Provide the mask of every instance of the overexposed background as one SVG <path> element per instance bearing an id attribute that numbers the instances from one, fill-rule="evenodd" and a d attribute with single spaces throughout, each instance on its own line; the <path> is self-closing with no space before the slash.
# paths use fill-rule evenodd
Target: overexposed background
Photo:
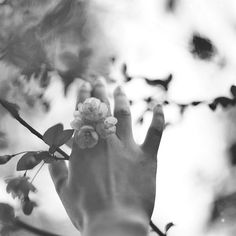
<path id="1" fill-rule="evenodd" d="M 115 64 L 109 67 L 110 77 L 116 80 L 116 84 L 122 84 L 130 100 L 134 101 L 132 108 L 134 132 L 137 142 L 141 143 L 144 138 L 151 119 L 151 113 L 147 112 L 142 125 L 136 123 L 145 108 L 144 98 L 154 95 L 159 101 L 170 100 L 182 104 L 198 100 L 205 100 L 210 101 L 219 96 L 230 96 L 229 88 L 232 84 L 236 84 L 236 0 L 178 0 L 174 1 L 160 0 L 132 0 L 128 1 L 92 0 L 88 9 L 89 15 L 84 17 L 95 17 L 99 26 L 90 45 L 95 52 L 90 69 L 97 71 L 104 67 L 104 60 L 114 54 L 117 59 Z M 164 106 L 166 121 L 172 124 L 165 129 L 158 156 L 157 195 L 153 220 L 162 230 L 168 222 L 174 222 L 175 226 L 169 231 L 168 236 L 232 236 L 236 234 L 236 227 L 223 217 L 217 225 L 210 227 L 208 223 L 211 213 L 212 203 L 218 194 L 226 194 L 235 191 L 235 170 L 229 163 L 228 149 L 236 140 L 236 108 L 223 109 L 219 108 L 213 113 L 206 104 L 188 108 L 182 117 L 176 105 Z M 22 216 L 24 220 L 37 226 L 62 235 L 78 235 L 68 218 L 56 194 L 45 166 L 35 181 L 38 192 L 33 198 L 40 204 L 30 217 Z M 77 81 L 71 84 L 65 97 L 63 91 L 63 84 L 58 76 L 54 75 L 44 95 L 51 103 L 51 108 L 49 112 L 45 113 L 35 107 L 30 110 L 26 105 L 22 111 L 25 118 L 42 133 L 50 126 L 61 121 L 67 128 L 72 117 L 76 95 Z M 7 148 L 1 150 L 2 154 L 12 153 L 24 150 L 38 150 L 45 146 L 9 116 L 5 114 L 1 119 L 1 131 L 6 132 L 9 144 Z M 216 54 L 209 60 L 201 60 L 190 53 L 190 43 L 192 35 L 196 32 L 210 39 L 216 48 Z M 169 73 L 173 73 L 173 79 L 166 94 L 161 88 L 148 86 L 139 76 L 144 76 L 150 78 L 165 78 Z M 128 66 L 128 74 L 137 76 L 137 78 L 125 84 L 120 71 L 121 65 L 125 62 Z M 0 168 L 1 177 L 15 173 L 15 161 L 11 162 Z M 17 202 L 11 200 L 5 192 L 5 185 L 2 179 L 0 186 L 0 199 L 18 206 Z M 3 77 L 12 73 L 6 66 L 0 65 L 4 72 L 2 76 L 2 88 L 7 82 Z M 168 10 L 167 5 L 168 1 L 176 4 L 172 10 Z M 115 84 L 108 86 L 111 94 Z M 28 235 L 22 232 L 15 235 Z M 93 23 L 89 26 L 93 32 Z"/>

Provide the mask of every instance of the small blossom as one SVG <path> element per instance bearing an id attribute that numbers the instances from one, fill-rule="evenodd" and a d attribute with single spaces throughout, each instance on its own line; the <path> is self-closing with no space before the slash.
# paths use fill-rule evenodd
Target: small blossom
<path id="1" fill-rule="evenodd" d="M 98 135 L 93 127 L 88 125 L 84 125 L 86 126 L 82 126 L 77 134 L 76 139 L 77 144 L 78 144 L 81 149 L 90 148 L 94 147 L 97 143 L 98 141 Z"/>
<path id="2" fill-rule="evenodd" d="M 81 112 L 79 110 L 75 110 L 77 111 L 74 111 L 73 116 L 76 118 L 80 118 L 81 116 Z M 81 103 L 81 105 L 82 105 L 82 104 Z"/>
<path id="3" fill-rule="evenodd" d="M 96 126 L 96 130 L 100 136 L 100 137 L 104 139 L 108 137 L 110 135 L 115 133 L 116 131 L 116 126 L 115 126 L 117 122 L 117 119 L 116 118 L 111 116 L 112 117 L 107 117 L 103 122 L 99 122 Z"/>
<path id="4" fill-rule="evenodd" d="M 116 118 L 112 116 L 108 117 L 104 120 L 104 122 L 105 126 L 108 127 L 115 126 L 117 123 L 118 122 Z"/>
<path id="5" fill-rule="evenodd" d="M 11 193 L 13 198 L 17 197 L 20 199 L 24 198 L 24 197 L 28 196 L 29 192 L 35 192 L 36 190 L 36 189 L 33 184 L 29 182 L 29 179 L 30 178 L 22 176 L 24 177 L 17 177 L 6 179 L 7 186 L 6 189 L 7 193 Z"/>
<path id="6" fill-rule="evenodd" d="M 93 97 L 91 98 L 87 98 L 84 102 L 83 104 L 78 104 L 78 112 L 75 114 L 73 114 L 81 117 L 79 118 L 85 119 L 91 121 L 95 121 L 95 122 L 105 118 L 106 117 L 108 113 L 108 109 L 107 105 L 99 100 L 99 99 Z"/>
<path id="7" fill-rule="evenodd" d="M 83 123 L 82 119 L 80 117 L 76 117 L 70 124 L 73 129 L 78 130 L 82 127 Z"/>

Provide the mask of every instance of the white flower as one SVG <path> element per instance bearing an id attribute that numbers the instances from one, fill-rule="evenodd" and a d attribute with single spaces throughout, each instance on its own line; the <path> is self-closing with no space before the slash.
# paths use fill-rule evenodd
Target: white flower
<path id="1" fill-rule="evenodd" d="M 99 134 L 101 138 L 105 139 L 110 135 L 115 133 L 116 131 L 116 126 L 115 126 L 117 122 L 117 119 L 115 117 L 109 116 L 111 117 L 108 117 L 102 122 L 97 123 L 96 128 L 97 133 Z"/>
<path id="2" fill-rule="evenodd" d="M 78 130 L 82 127 L 83 123 L 82 119 L 79 118 L 81 117 L 76 117 L 70 124 L 73 129 Z"/>
<path id="3" fill-rule="evenodd" d="M 90 148 L 94 147 L 97 144 L 98 140 L 98 135 L 92 126 L 86 125 L 85 125 L 81 127 L 76 136 L 76 141 L 77 143 L 81 149 Z"/>
<path id="4" fill-rule="evenodd" d="M 117 123 L 118 122 L 116 118 L 112 116 L 107 117 L 104 121 L 104 123 L 106 126 L 107 127 L 115 126 Z"/>
<path id="5" fill-rule="evenodd" d="M 83 119 L 84 119 L 95 122 L 105 118 L 107 116 L 108 112 L 108 108 L 106 104 L 102 102 L 98 99 L 93 97 L 86 99 L 83 104 L 78 104 L 78 112 L 75 113 L 74 116 L 79 116 Z"/>

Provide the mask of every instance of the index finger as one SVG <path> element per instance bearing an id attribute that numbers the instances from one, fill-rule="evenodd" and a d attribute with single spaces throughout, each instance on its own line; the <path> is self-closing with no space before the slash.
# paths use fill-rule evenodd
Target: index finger
<path id="1" fill-rule="evenodd" d="M 77 107 L 79 103 L 83 103 L 87 98 L 91 97 L 91 94 L 92 88 L 89 82 L 83 81 L 79 89 L 78 88 L 78 93 L 76 102 L 76 106 L 75 110 L 77 110 Z"/>

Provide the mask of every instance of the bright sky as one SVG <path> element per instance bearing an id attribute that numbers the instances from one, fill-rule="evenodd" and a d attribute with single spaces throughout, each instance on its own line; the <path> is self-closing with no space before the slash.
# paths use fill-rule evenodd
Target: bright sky
<path id="1" fill-rule="evenodd" d="M 143 75 L 153 78 L 162 78 L 172 72 L 174 76 L 167 96 L 161 90 L 147 87 L 140 78 L 125 85 L 125 90 L 129 98 L 138 102 L 132 108 L 134 122 L 143 111 L 142 98 L 154 94 L 161 99 L 168 99 L 183 103 L 201 99 L 210 100 L 221 95 L 229 96 L 229 88 L 232 84 L 236 84 L 236 48 L 235 44 L 236 32 L 236 4 L 235 0 L 222 1 L 218 0 L 180 0 L 175 13 L 166 13 L 164 6 L 164 0 L 139 0 L 112 2 L 108 0 L 94 0 L 97 5 L 91 5 L 91 12 L 95 12 L 100 20 L 106 39 L 97 37 L 100 47 L 100 54 L 106 55 L 106 46 L 113 47 L 119 55 L 117 65 L 111 73 L 120 81 L 121 77 L 118 72 L 119 64 L 127 62 L 130 75 Z M 228 142 L 235 140 L 235 135 L 227 136 L 228 128 L 236 130 L 234 123 L 227 120 L 228 114 L 220 109 L 214 113 L 207 107 L 203 105 L 187 110 L 182 119 L 176 107 L 165 107 L 166 122 L 175 123 L 165 130 L 158 156 L 157 197 L 153 220 L 162 230 L 168 222 L 173 222 L 177 225 L 169 231 L 168 236 L 223 236 L 234 235 L 236 228 L 224 229 L 223 225 L 216 231 L 205 232 L 206 222 L 208 218 L 210 204 L 213 199 L 213 195 L 219 191 L 230 174 L 225 154 Z M 40 205 L 33 215 L 29 220 L 62 235 L 77 235 L 67 217 L 59 200 L 56 195 L 45 168 L 35 183 L 39 190 L 36 197 Z M 53 106 L 47 117 L 41 116 L 30 121 L 42 132 L 49 126 L 61 121 L 67 126 L 71 119 L 74 106 L 75 85 L 72 86 L 69 95 L 65 100 L 62 94 L 62 86 L 59 81 L 55 79 L 47 91 L 47 96 L 51 98 Z M 211 38 L 219 53 L 211 63 L 194 59 L 188 51 L 188 42 L 192 33 L 196 31 Z M 33 137 L 27 137 L 27 131 L 17 126 L 15 131 L 11 138 L 15 150 L 42 147 Z M 142 142 L 151 118 L 151 114 L 146 114 L 142 127 L 134 123 L 135 136 L 138 142 Z M 6 130 L 16 123 L 8 118 L 4 124 Z M 217 64 L 222 60 L 226 60 L 226 66 L 221 70 Z M 4 187 L 1 187 L 1 199 L 8 200 L 4 195 Z M 23 143 L 18 141 L 22 138 L 26 139 Z M 234 109 L 230 114 L 236 114 Z"/>

